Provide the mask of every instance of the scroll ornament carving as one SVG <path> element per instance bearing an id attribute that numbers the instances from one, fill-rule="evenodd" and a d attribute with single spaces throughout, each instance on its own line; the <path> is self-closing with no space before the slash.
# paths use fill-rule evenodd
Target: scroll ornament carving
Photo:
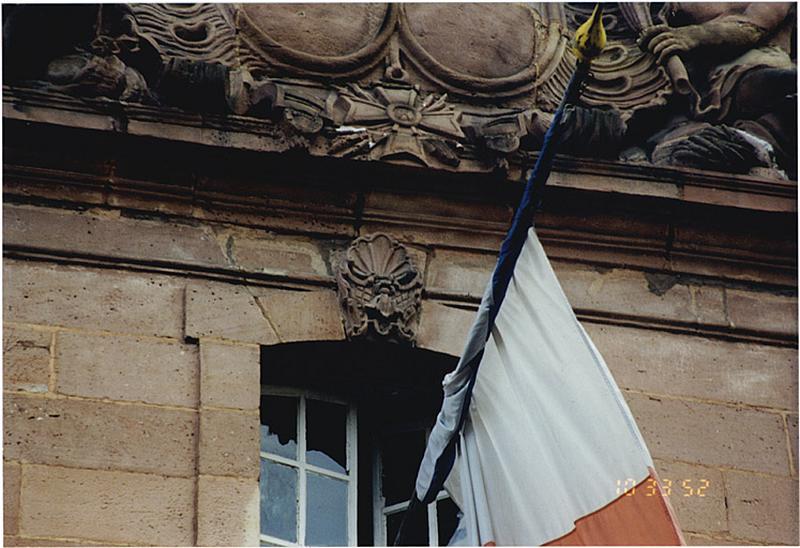
<path id="1" fill-rule="evenodd" d="M 337 269 L 337 284 L 347 338 L 376 337 L 397 342 L 414 342 L 416 335 L 415 331 L 420 308 L 423 283 L 421 276 L 404 246 L 384 233 L 356 238 L 346 251 Z"/>
<path id="2" fill-rule="evenodd" d="M 536 150 L 575 64 L 568 38 L 592 6 L 579 3 L 524 4 L 122 4 L 55 9 L 41 6 L 16 6 L 4 12 L 5 81 L 28 83 L 83 97 L 160 105 L 207 113 L 244 115 L 277 122 L 276 131 L 316 155 L 400 162 L 453 171 L 491 171 L 506 168 L 516 150 Z M 566 154 L 734 172 L 796 177 L 796 64 L 787 45 L 797 25 L 790 4 L 706 4 L 667 3 L 662 13 L 656 4 L 607 4 L 604 19 L 611 42 L 594 65 L 580 104 L 565 119 Z M 60 39 L 42 47 L 40 36 L 51 33 Z"/>

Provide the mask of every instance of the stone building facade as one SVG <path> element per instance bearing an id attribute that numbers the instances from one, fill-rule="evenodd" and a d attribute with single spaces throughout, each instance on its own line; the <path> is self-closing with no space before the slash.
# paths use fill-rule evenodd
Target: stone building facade
<path id="1" fill-rule="evenodd" d="M 348 482 L 348 542 L 384 543 L 393 528 L 386 472 L 393 465 L 382 449 L 411 417 L 415 429 L 434 418 L 441 376 L 456 363 L 534 154 L 574 63 L 567 41 L 587 7 L 569 4 L 137 5 L 4 6 L 3 179 L 4 532 L 6 545 L 253 545 L 274 540 L 259 523 L 274 501 L 264 490 L 264 424 L 272 425 L 270 398 L 294 397 L 308 417 L 297 423 L 311 432 L 311 402 L 321 393 L 349 409 L 347 471 L 326 477 Z M 611 45 L 595 68 L 580 105 L 568 111 L 564 143 L 537 219 L 537 230 L 572 306 L 608 363 L 642 430 L 689 544 L 798 544 L 797 228 L 796 91 L 764 101 L 757 113 L 747 102 L 748 92 L 768 81 L 774 90 L 796 71 L 794 8 L 772 3 L 765 12 L 680 13 L 668 6 L 619 4 L 606 11 Z M 756 34 L 736 37 L 736 58 L 716 58 L 708 71 L 710 52 L 685 45 L 733 19 Z M 662 60 L 640 40 L 663 17 L 679 52 Z M 444 534 L 445 514 L 432 511 L 424 543 Z M 297 508 L 313 504 L 311 488 L 301 480 Z M 719 99 L 713 118 L 696 112 Z M 311 536 L 312 522 L 294 525 Z"/>

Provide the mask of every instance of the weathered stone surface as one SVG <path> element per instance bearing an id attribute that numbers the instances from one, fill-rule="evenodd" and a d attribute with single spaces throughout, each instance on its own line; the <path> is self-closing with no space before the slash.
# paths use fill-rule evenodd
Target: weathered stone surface
<path id="1" fill-rule="evenodd" d="M 644 273 L 630 270 L 617 269 L 601 272 L 574 265 L 553 262 L 554 269 L 569 301 L 574 308 L 584 311 L 600 311 L 606 313 L 696 324 L 706 324 L 727 327 L 722 288 L 701 287 L 678 284 L 668 277 L 650 278 Z"/>
<path id="2" fill-rule="evenodd" d="M 147 274 L 58 266 L 52 264 L 6 260 L 3 267 L 4 309 L 4 322 L 34 323 L 146 335 L 182 337 L 182 315 L 183 283 L 175 278 Z"/>
<path id="3" fill-rule="evenodd" d="M 3 383 L 5 389 L 35 392 L 47 392 L 50 373 L 50 348 L 52 333 L 30 329 L 3 327 Z"/>
<path id="4" fill-rule="evenodd" d="M 245 409 L 258 409 L 260 397 L 260 348 L 254 345 L 248 346 L 220 344 L 200 339 L 201 389 L 201 405 Z"/>
<path id="5" fill-rule="evenodd" d="M 423 301 L 420 322 L 417 339 L 417 346 L 424 349 L 460 357 L 466 343 L 469 331 L 475 318 L 475 312 L 456 308 L 429 301 Z"/>
<path id="6" fill-rule="evenodd" d="M 79 176 L 76 180 L 70 180 L 69 174 L 61 172 L 56 180 L 46 177 L 41 179 L 29 174 L 15 173 L 9 170 L 10 166 L 7 160 L 4 167 L 4 174 L 3 189 L 5 194 L 53 200 L 77 202 L 85 204 L 99 205 L 104 203 L 106 198 L 103 189 L 103 185 L 93 181 L 81 181 Z M 77 169 L 86 169 L 85 165 Z"/>
<path id="7" fill-rule="evenodd" d="M 406 244 L 465 247 L 495 253 L 499 250 L 513 211 L 507 205 L 482 201 L 478 207 L 480 216 L 475 215 L 476 203 L 451 197 L 439 197 L 424 193 L 406 194 L 397 194 L 375 190 L 364 193 L 364 204 L 363 223 L 358 234 L 366 235 L 378 232 L 386 233 Z M 437 219 L 436 223 L 431 223 L 430 219 Z"/>
<path id="8" fill-rule="evenodd" d="M 726 532 L 728 528 L 725 500 L 725 491 L 722 473 L 716 469 L 656 459 L 655 463 L 661 483 L 669 497 L 669 501 L 677 516 L 678 522 L 683 530 L 709 534 Z"/>
<path id="9" fill-rule="evenodd" d="M 684 396 L 790 409 L 797 409 L 798 356 L 796 349 L 744 343 L 737 343 L 669 333 L 655 330 L 630 328 L 584 322 L 584 326 L 603 356 L 620 386 L 657 394 Z"/>
<path id="10" fill-rule="evenodd" d="M 685 533 L 684 536 L 688 546 L 730 546 L 753 545 L 757 546 L 762 544 L 754 542 L 748 542 L 741 540 L 717 536 L 711 536 L 689 533 Z"/>
<path id="11" fill-rule="evenodd" d="M 6 458 L 25 462 L 100 469 L 120 469 L 169 475 L 190 476 L 194 474 L 196 416 L 194 412 L 126 404 L 107 403 L 6 394 L 4 400 L 4 449 Z"/>
<path id="12" fill-rule="evenodd" d="M 200 415 L 200 424 L 199 471 L 203 474 L 257 478 L 259 474 L 259 417 L 257 413 L 247 413 L 204 409 Z"/>
<path id="13" fill-rule="evenodd" d="M 164 261 L 209 266 L 229 266 L 228 260 L 208 227 L 183 224 L 161 220 L 145 220 L 122 217 L 119 210 L 101 210 L 81 211 L 5 204 L 4 209 L 3 229 L 5 243 L 41 249 L 72 252 L 118 258 L 153 261 Z"/>
<path id="14" fill-rule="evenodd" d="M 798 331 L 797 298 L 763 293 L 748 292 L 740 290 L 726 289 L 727 307 L 731 323 L 737 328 L 785 335 L 796 336 Z"/>
<path id="15" fill-rule="evenodd" d="M 22 480 L 20 532 L 32 536 L 75 537 L 103 541 L 137 544 L 168 545 L 187 545 L 192 543 L 194 506 L 194 480 L 187 478 L 171 478 L 145 474 L 74 469 L 34 465 L 25 467 Z"/>
<path id="16" fill-rule="evenodd" d="M 197 545 L 202 546 L 255 546 L 259 544 L 259 484 L 257 480 L 224 477 L 202 476 L 198 478 Z"/>
<path id="17" fill-rule="evenodd" d="M 284 168 L 269 169 L 269 184 L 266 184 L 262 164 L 222 162 L 217 158 L 203 164 L 203 176 L 198 177 L 193 214 L 196 218 L 226 222 L 238 225 L 272 229 L 283 232 L 322 234 L 339 238 L 352 238 L 355 234 L 355 212 L 359 194 L 352 189 L 344 189 L 341 184 L 324 187 L 316 184 L 318 177 L 313 180 L 304 179 L 299 185 L 294 162 L 284 164 Z M 242 133 L 235 136 L 229 134 L 232 139 L 230 145 L 235 147 L 237 141 L 246 149 L 262 150 L 271 148 L 272 139 L 268 138 L 255 144 L 252 134 Z"/>
<path id="18" fill-rule="evenodd" d="M 793 457 L 793 463 L 795 475 L 796 476 L 798 472 L 798 468 L 800 465 L 798 462 L 798 458 L 800 458 L 800 451 L 798 445 L 798 415 L 790 415 L 786 416 L 789 438 L 789 442 Z"/>
<path id="19" fill-rule="evenodd" d="M 496 255 L 487 253 L 482 254 L 436 249 L 432 255 L 430 262 L 426 285 L 428 292 L 443 292 L 464 294 L 479 300 L 482 296 L 496 262 Z"/>
<path id="20" fill-rule="evenodd" d="M 20 485 L 20 465 L 17 463 L 3 461 L 3 528 L 4 534 L 11 535 L 17 534 L 18 530 L 19 507 Z"/>
<path id="21" fill-rule="evenodd" d="M 193 284 L 186 287 L 185 333 L 187 337 L 199 338 L 204 337 L 220 338 L 242 342 L 268 345 L 278 343 L 278 338 L 269 322 L 265 317 L 255 299 L 246 287 L 223 284 L 209 283 L 207 284 Z"/>
<path id="22" fill-rule="evenodd" d="M 779 543 L 797 545 L 800 540 L 798 536 L 798 480 L 758 475 L 735 471 L 725 471 L 724 475 L 725 479 L 730 521 L 730 533 L 736 537 L 767 543 Z"/>
<path id="23" fill-rule="evenodd" d="M 247 271 L 283 275 L 300 276 L 309 275 L 314 278 L 330 278 L 331 274 L 327 261 L 320 246 L 313 239 L 286 235 L 277 235 L 260 231 L 249 231 L 245 233 L 238 231 L 233 233 L 222 232 L 220 236 L 231 246 L 233 258 L 238 266 Z"/>
<path id="24" fill-rule="evenodd" d="M 100 336 L 63 332 L 58 334 L 56 346 L 57 392 L 63 394 L 180 406 L 196 407 L 198 399 L 197 389 L 198 357 L 196 346 L 163 340 L 134 337 Z"/>
<path id="25" fill-rule="evenodd" d="M 709 466 L 724 466 L 783 475 L 789 475 L 788 458 L 782 420 L 777 414 L 748 409 L 666 398 L 656 398 L 633 393 L 625 393 L 626 398 L 653 457 L 668 460 L 672 459 L 703 464 Z"/>
<path id="26" fill-rule="evenodd" d="M 70 539 L 60 538 L 56 539 L 38 538 L 27 536 L 14 536 L 4 535 L 4 546 L 33 547 L 71 547 L 94 546 L 129 546 L 128 544 L 85 540 L 86 539 Z"/>
<path id="27" fill-rule="evenodd" d="M 266 313 L 278 336 L 281 343 L 307 341 L 343 340 L 345 336 L 338 299 L 334 291 L 324 290 L 303 292 L 299 291 L 273 290 L 261 291 L 257 297 L 259 303 Z"/>
<path id="28" fill-rule="evenodd" d="M 653 277 L 639 271 L 624 269 L 596 270 L 572 263 L 554 260 L 552 264 L 567 297 L 573 307 L 582 311 L 642 318 L 654 318 L 658 320 L 727 327 L 722 288 L 697 286 L 676 283 L 677 279 L 671 276 Z M 426 287 L 429 292 L 469 296 L 477 299 L 481 298 L 497 258 L 494 253 L 479 254 L 437 249 L 430 260 L 428 277 Z"/>

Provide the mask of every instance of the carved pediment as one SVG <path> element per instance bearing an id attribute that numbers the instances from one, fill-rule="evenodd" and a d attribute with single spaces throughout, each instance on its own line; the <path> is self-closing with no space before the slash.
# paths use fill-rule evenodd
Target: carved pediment
<path id="1" fill-rule="evenodd" d="M 583 3 L 501 4 L 495 3 L 389 4 L 144 4 L 89 6 L 70 10 L 21 5 L 5 12 L 9 80 L 33 81 L 74 95 L 178 107 L 193 111 L 248 115 L 308 137 L 307 148 L 314 154 L 411 163 L 448 170 L 489 171 L 504 167 L 518 149 L 536 151 L 576 63 L 568 41 L 592 6 Z M 744 18 L 742 7 L 682 5 L 672 21 L 652 4 L 611 3 L 606 5 L 604 19 L 610 44 L 593 65 L 578 105 L 565 117 L 565 150 L 571 154 L 744 172 L 753 169 L 795 168 L 796 146 L 792 146 L 796 92 L 790 86 L 796 67 L 781 39 L 794 25 L 790 15 L 751 44 L 720 51 L 720 58 L 694 63 L 693 52 L 678 50 L 680 37 L 712 19 L 702 10 L 732 10 Z M 675 54 L 661 60 L 648 44 L 653 33 L 670 33 Z M 35 37 L 42 28 L 55 35 L 49 57 Z M 771 91 L 760 104 L 750 99 L 757 90 Z M 15 56 L 33 55 L 27 65 Z M 786 6 L 775 4 L 763 9 L 782 10 Z M 66 21 L 48 21 L 49 14 Z"/>

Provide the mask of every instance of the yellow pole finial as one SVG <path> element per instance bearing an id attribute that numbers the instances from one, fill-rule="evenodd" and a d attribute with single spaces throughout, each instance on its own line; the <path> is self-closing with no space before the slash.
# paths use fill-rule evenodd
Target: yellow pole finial
<path id="1" fill-rule="evenodd" d="M 606 33 L 602 21 L 602 4 L 598 3 L 595 7 L 591 17 L 578 28 L 575 34 L 573 50 L 575 54 L 580 62 L 589 62 L 600 55 L 606 44 Z"/>

